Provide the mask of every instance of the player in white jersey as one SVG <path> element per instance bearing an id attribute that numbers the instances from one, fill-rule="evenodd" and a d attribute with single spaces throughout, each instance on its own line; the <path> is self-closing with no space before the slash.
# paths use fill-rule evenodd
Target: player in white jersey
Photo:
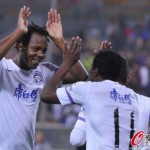
<path id="1" fill-rule="evenodd" d="M 27 17 L 30 15 L 30 9 L 25 6 L 20 10 L 18 21 L 18 26 L 16 30 L 10 35 L 1 41 L 0 42 L 0 72 L 1 70 L 0 79 L 0 150 L 32 150 L 34 145 L 35 124 L 37 111 L 40 99 L 39 93 L 48 79 L 52 77 L 58 68 L 58 67 L 53 64 L 49 63 L 41 63 L 45 56 L 48 47 L 47 40 L 50 35 L 58 47 L 62 50 L 66 47 L 66 43 L 63 39 L 62 29 L 60 17 L 56 10 L 50 10 L 48 13 L 47 32 L 45 29 L 35 25 L 28 25 Z M 80 64 L 80 62 L 78 62 L 73 69 L 74 74 L 71 72 L 65 77 L 71 81 L 78 80 L 77 75 L 80 71 L 82 79 L 88 76 Z M 15 43 L 18 53 L 13 59 L 8 59 L 4 58 L 5 55 L 9 50 Z M 80 47 L 81 41 L 79 37 L 72 39 L 72 44 L 75 50 Z M 76 72 L 75 67 L 79 70 Z"/>
<path id="2" fill-rule="evenodd" d="M 85 144 L 86 140 L 86 120 L 84 114 L 84 109 L 82 106 L 81 109 L 78 115 L 78 118 L 76 123 L 70 135 L 70 141 L 71 145 L 76 146 L 83 146 L 81 145 Z M 145 133 L 143 134 L 148 134 L 148 129 L 150 113 L 150 99 L 149 97 L 138 94 L 137 95 L 139 103 L 139 124 L 138 131 L 142 131 Z M 144 138 L 138 145 L 138 149 L 144 148 L 145 144 L 144 146 Z"/>
<path id="3" fill-rule="evenodd" d="M 74 127 L 72 131 L 71 132 L 70 137 L 70 141 L 71 145 L 76 146 L 83 146 L 81 145 L 85 144 L 86 138 L 86 121 L 84 113 L 84 109 L 85 108 L 81 107 L 80 112 L 79 111 L 77 122 L 76 122 Z M 140 110 L 139 117 L 139 125 L 138 130 L 140 131 L 144 131 L 145 135 L 146 134 L 148 133 L 148 129 L 150 114 L 150 99 L 149 97 L 138 94 L 137 94 L 139 105 L 139 112 Z M 120 74 L 119 82 L 125 85 L 127 85 L 128 84 L 130 79 L 130 75 L 127 76 L 126 71 L 122 70 L 124 71 Z M 139 149 L 144 147 L 144 138 L 141 143 L 139 143 L 138 147 Z"/>
<path id="4" fill-rule="evenodd" d="M 55 75 L 48 82 L 44 88 L 41 94 L 41 98 L 44 102 L 51 103 L 61 103 L 62 105 L 73 104 L 77 104 L 81 105 L 85 109 L 86 127 L 86 150 L 123 150 L 132 149 L 130 142 L 134 134 L 138 129 L 139 114 L 138 103 L 138 99 L 136 94 L 133 90 L 128 88 L 125 86 L 118 83 L 119 76 L 121 72 L 122 67 L 126 62 L 126 60 L 116 53 L 112 51 L 102 51 L 96 55 L 93 61 L 92 67 L 90 71 L 89 77 L 89 81 L 85 82 L 78 82 L 69 87 L 65 88 L 57 88 L 58 85 L 64 77 L 67 72 L 79 57 L 77 51 L 73 52 L 74 51 L 64 50 L 64 58 L 63 62 L 60 67 L 57 71 Z"/>
<path id="5" fill-rule="evenodd" d="M 77 120 L 72 131 L 71 130 L 70 139 L 70 144 L 74 146 L 81 146 L 85 144 L 86 138 L 86 122 L 84 113 L 84 109 L 82 106 L 79 112 Z M 93 52 L 95 55 L 102 50 L 110 50 L 112 49 L 112 45 L 110 41 L 109 43 L 106 39 L 105 41 L 102 41 L 100 45 L 100 50 L 94 50 Z M 126 78 L 123 76 L 126 76 L 126 72 L 123 72 L 122 74 L 122 78 L 120 80 L 122 79 L 123 81 L 121 82 L 126 82 Z"/>

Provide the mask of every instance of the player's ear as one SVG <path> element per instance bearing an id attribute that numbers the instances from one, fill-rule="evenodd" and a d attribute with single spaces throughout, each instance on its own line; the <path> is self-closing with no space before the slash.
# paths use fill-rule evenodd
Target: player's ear
<path id="1" fill-rule="evenodd" d="M 99 74 L 98 69 L 99 68 L 95 68 L 94 71 L 95 78 L 96 76 L 97 78 Z"/>
<path id="2" fill-rule="evenodd" d="M 128 85 L 131 80 L 132 76 L 130 75 L 127 76 L 127 81 L 126 85 Z"/>
<path id="3" fill-rule="evenodd" d="M 18 50 L 19 52 L 23 52 L 24 47 L 22 43 L 19 43 L 18 46 Z"/>

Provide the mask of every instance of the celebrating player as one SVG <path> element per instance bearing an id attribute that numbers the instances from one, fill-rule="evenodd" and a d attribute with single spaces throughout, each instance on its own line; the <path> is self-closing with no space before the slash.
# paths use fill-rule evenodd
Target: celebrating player
<path id="1" fill-rule="evenodd" d="M 138 129 L 138 116 L 139 118 L 138 100 L 136 94 L 132 89 L 130 89 L 123 85 L 118 83 L 119 77 L 123 66 L 127 71 L 127 64 L 126 60 L 114 51 L 102 51 L 97 54 L 94 59 L 90 72 L 89 77 L 89 81 L 85 82 L 78 82 L 69 87 L 65 88 L 57 88 L 66 74 L 74 63 L 78 60 L 79 56 L 79 52 L 73 51 L 71 46 L 70 51 L 66 48 L 63 54 L 63 62 L 60 67 L 52 78 L 48 82 L 42 92 L 41 97 L 42 100 L 47 103 L 60 103 L 63 105 L 76 103 L 84 107 L 85 112 L 86 124 L 86 144 L 87 150 L 91 150 L 92 149 L 96 150 L 113 149 L 117 149 L 117 148 L 122 150 L 131 149 L 130 141 L 134 134 Z"/>
<path id="2" fill-rule="evenodd" d="M 1 72 L 0 79 L 0 128 L 0 149 L 5 150 L 33 150 L 36 116 L 40 100 L 40 92 L 47 80 L 52 77 L 58 68 L 58 67 L 51 63 L 41 63 L 45 56 L 48 48 L 48 44 L 47 44 L 49 35 L 53 39 L 55 43 L 62 51 L 67 45 L 63 38 L 62 28 L 61 23 L 60 16 L 57 11 L 52 9 L 48 12 L 47 31 L 43 28 L 33 24 L 29 25 L 27 19 L 31 12 L 29 7 L 24 6 L 20 11 L 18 19 L 18 25 L 15 31 L 7 37 L 0 42 L 0 68 Z M 87 74 L 84 69 L 80 62 L 77 62 L 67 75 L 65 80 L 73 81 L 78 80 L 82 80 L 87 78 Z M 3 58 L 6 54 L 15 43 L 18 53 L 13 59 L 9 59 Z M 72 38 L 72 46 L 80 48 L 82 42 L 79 37 Z M 80 76 L 76 76 L 79 74 L 80 72 Z"/>

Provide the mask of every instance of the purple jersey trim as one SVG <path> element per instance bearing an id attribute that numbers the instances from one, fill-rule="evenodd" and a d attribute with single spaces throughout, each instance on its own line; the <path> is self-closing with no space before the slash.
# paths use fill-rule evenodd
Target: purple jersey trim
<path id="1" fill-rule="evenodd" d="M 67 95 L 69 99 L 72 104 L 75 104 L 73 100 L 73 99 L 70 94 L 67 90 L 67 88 L 65 88 Z"/>
<path id="2" fill-rule="evenodd" d="M 85 122 L 85 118 L 81 117 L 78 117 L 78 120 L 82 120 L 81 121 Z"/>

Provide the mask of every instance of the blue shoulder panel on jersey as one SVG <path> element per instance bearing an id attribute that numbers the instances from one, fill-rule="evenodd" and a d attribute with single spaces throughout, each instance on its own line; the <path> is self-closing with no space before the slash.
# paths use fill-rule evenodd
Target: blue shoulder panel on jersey
<path id="1" fill-rule="evenodd" d="M 57 71 L 59 67 L 56 65 L 48 62 L 45 62 L 41 64 L 52 71 L 56 72 Z"/>

